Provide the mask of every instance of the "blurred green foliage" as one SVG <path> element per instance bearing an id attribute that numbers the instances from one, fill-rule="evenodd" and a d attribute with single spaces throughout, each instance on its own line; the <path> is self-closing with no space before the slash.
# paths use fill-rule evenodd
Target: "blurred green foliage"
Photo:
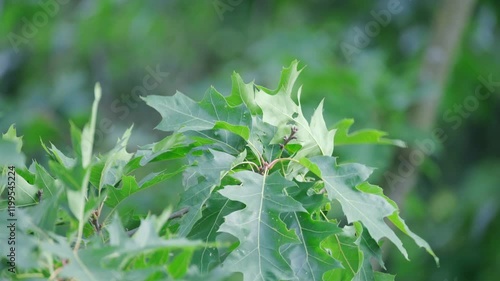
<path id="1" fill-rule="evenodd" d="M 159 140 L 163 133 L 152 130 L 161 118 L 144 105 L 129 100 L 137 87 L 143 87 L 149 69 L 159 69 L 170 74 L 145 94 L 172 95 L 178 90 L 198 100 L 211 84 L 227 95 L 231 91 L 228 74 L 235 70 L 242 74 L 244 81 L 258 80 L 263 85 L 276 85 L 280 68 L 295 59 L 308 67 L 301 76 L 303 106 L 308 116 L 320 100 L 325 98 L 325 117 L 330 125 L 344 118 L 355 118 L 353 129 L 369 127 L 385 131 L 410 143 L 428 137 L 426 133 L 410 130 L 405 112 L 423 93 L 416 90 L 418 71 L 430 32 L 432 18 L 438 4 L 433 1 L 401 1 L 402 12 L 393 15 L 389 23 L 348 61 L 341 47 L 342 42 L 352 43 L 355 27 L 362 28 L 373 19 L 372 13 L 386 8 L 388 1 L 236 1 L 216 0 L 191 2 L 183 1 L 160 1 L 132 2 L 117 0 L 58 0 L 26 1 L 6 0 L 0 3 L 0 131 L 5 132 L 13 122 L 24 139 L 26 156 L 45 162 L 40 146 L 40 138 L 61 148 L 69 147 L 68 119 L 80 127 L 88 120 L 94 82 L 101 81 L 104 95 L 98 120 L 110 120 L 99 127 L 102 133 L 97 152 L 112 147 L 121 133 L 134 122 L 135 126 L 129 149 Z M 421 175 L 417 184 L 406 199 L 403 214 L 416 231 L 431 243 L 441 260 L 442 266 L 437 269 L 423 251 L 410 264 L 396 257 L 388 262 L 389 272 L 398 273 L 397 280 L 493 280 L 500 275 L 498 243 L 500 194 L 498 173 L 500 166 L 499 129 L 500 115 L 500 87 L 496 86 L 488 99 L 483 101 L 455 128 L 443 115 L 470 97 L 481 83 L 478 77 L 492 76 L 492 81 L 499 81 L 500 50 L 499 1 L 478 1 L 466 30 L 439 111 L 435 126 L 443 129 L 449 138 L 418 168 Z M 378 176 L 390 165 L 394 147 L 364 146 L 352 153 L 340 147 L 335 150 L 340 162 L 358 161 L 379 167 Z M 148 197 L 138 195 L 140 204 L 133 205 L 137 212 L 161 211 L 167 202 L 176 202 L 176 187 L 154 186 L 160 196 Z M 225 10 L 221 10 L 220 3 L 228 5 Z"/>

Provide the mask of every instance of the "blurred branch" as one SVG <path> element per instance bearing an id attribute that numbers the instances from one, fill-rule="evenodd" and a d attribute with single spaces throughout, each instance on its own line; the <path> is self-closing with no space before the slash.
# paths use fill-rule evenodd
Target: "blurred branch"
<path id="1" fill-rule="evenodd" d="M 455 61 L 455 54 L 460 44 L 464 29 L 470 18 L 476 0 L 442 0 L 440 5 L 435 15 L 431 31 L 431 37 L 421 65 L 416 88 L 420 95 L 407 113 L 407 117 L 412 129 L 416 130 L 422 133 L 429 133 L 435 121 L 438 107 L 442 98 L 450 73 Z M 387 194 L 401 206 L 407 194 L 415 184 L 418 176 L 417 167 L 412 167 L 414 171 L 408 175 L 401 175 L 395 180 L 390 180 L 386 177 L 386 183 L 384 186 L 390 187 Z M 408 159 L 416 149 L 414 145 L 410 144 L 408 148 L 398 150 L 394 158 L 388 173 L 395 175 L 401 174 L 402 159 Z"/>
<path id="2" fill-rule="evenodd" d="M 465 26 L 469 19 L 476 0 L 443 0 L 438 10 L 434 16 L 434 20 L 431 30 L 431 37 L 421 64 L 416 88 L 420 95 L 418 100 L 411 106 L 406 115 L 412 130 L 416 130 L 420 133 L 430 133 L 438 112 L 437 111 L 450 75 L 450 71 L 455 61 L 455 54 L 461 41 Z M 423 159 L 416 163 L 412 163 L 412 155 L 419 153 L 424 157 L 423 153 L 419 151 L 413 142 L 406 148 L 398 149 L 388 170 L 385 174 L 385 181 L 386 192 L 390 198 L 396 201 L 402 210 L 404 206 L 404 201 L 407 195 L 417 182 L 418 176 L 418 166 Z M 385 243 L 383 253 L 387 256 L 389 243 Z M 392 178 L 387 176 L 392 174 Z"/>

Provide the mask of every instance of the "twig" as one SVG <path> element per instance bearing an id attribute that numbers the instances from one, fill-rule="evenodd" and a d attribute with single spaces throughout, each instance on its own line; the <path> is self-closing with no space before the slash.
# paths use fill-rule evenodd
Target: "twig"
<path id="1" fill-rule="evenodd" d="M 184 215 L 189 212 L 189 208 L 185 207 L 173 213 L 169 216 L 167 220 L 171 220 L 182 217 Z M 138 228 L 137 228 L 127 231 L 127 235 L 130 236 L 134 235 L 135 233 L 136 231 L 137 233 Z"/>

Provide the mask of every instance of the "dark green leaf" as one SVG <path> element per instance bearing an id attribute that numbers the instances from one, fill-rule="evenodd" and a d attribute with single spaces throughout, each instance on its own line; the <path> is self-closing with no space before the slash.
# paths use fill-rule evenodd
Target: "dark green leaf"
<path id="1" fill-rule="evenodd" d="M 281 255 L 279 251 L 281 247 L 291 243 L 298 243 L 299 241 L 293 230 L 288 230 L 285 223 L 280 218 L 280 213 L 287 212 L 305 211 L 301 204 L 284 193 L 284 188 L 294 185 L 293 182 L 287 181 L 277 173 L 270 175 L 261 175 L 247 171 L 242 171 L 232 175 L 243 184 L 236 186 L 227 186 L 219 192 L 224 196 L 232 200 L 244 203 L 246 207 L 225 217 L 225 221 L 219 230 L 230 234 L 241 240 L 239 246 L 231 252 L 224 262 L 223 267 L 230 271 L 243 273 L 245 280 L 288 280 L 293 278 L 294 273 L 287 262 Z"/>

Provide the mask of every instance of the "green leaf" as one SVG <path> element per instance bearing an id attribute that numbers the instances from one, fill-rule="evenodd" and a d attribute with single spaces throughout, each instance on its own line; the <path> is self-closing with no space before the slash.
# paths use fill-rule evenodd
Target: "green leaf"
<path id="1" fill-rule="evenodd" d="M 145 189 L 159 183 L 172 177 L 184 171 L 185 167 L 180 167 L 179 169 L 172 172 L 165 170 L 157 174 L 145 181 L 141 182 L 141 185 L 138 184 L 134 176 L 123 176 L 121 180 L 121 188 L 116 188 L 112 186 L 107 186 L 108 197 L 105 203 L 107 206 L 115 208 L 124 200 L 135 193 Z"/>
<path id="2" fill-rule="evenodd" d="M 134 176 L 122 176 L 121 188 L 108 187 L 108 195 L 107 199 L 105 202 L 107 206 L 111 207 L 115 207 L 122 201 L 134 193 L 140 190 L 138 185 Z"/>
<path id="3" fill-rule="evenodd" d="M 47 153 L 52 156 L 55 161 L 60 164 L 64 167 L 64 170 L 71 170 L 76 164 L 76 159 L 67 156 L 58 149 L 52 144 L 50 149 L 47 149 L 44 144 L 44 146 L 46 149 Z"/>
<path id="4" fill-rule="evenodd" d="M 170 249 L 194 250 L 202 247 L 205 245 L 200 241 L 192 241 L 182 238 L 178 238 L 164 239 L 158 235 L 162 225 L 159 221 L 165 221 L 162 217 L 151 216 L 142 220 L 140 226 L 131 238 L 125 233 L 117 215 L 115 215 L 112 223 L 108 229 L 110 236 L 110 245 L 116 247 L 113 255 L 106 257 L 109 259 L 114 259 L 119 257 L 129 259 L 136 255 L 157 250 L 161 248 Z"/>
<path id="5" fill-rule="evenodd" d="M 80 280 L 146 280 L 154 273 L 160 271 L 160 268 L 150 267 L 145 269 L 140 267 L 136 268 L 134 263 L 130 263 L 138 256 L 145 255 L 162 249 L 179 250 L 190 253 L 202 246 L 200 241 L 189 241 L 185 239 L 165 239 L 157 236 L 161 226 L 165 221 L 166 215 L 160 217 L 152 216 L 143 220 L 139 228 L 131 238 L 127 235 L 117 215 L 107 229 L 110 238 L 109 244 L 104 245 L 98 240 L 91 242 L 87 248 L 74 252 L 64 237 L 52 235 L 54 242 L 41 244 L 42 250 L 57 257 L 68 260 L 66 265 L 62 269 L 58 276 Z M 175 268 L 174 274 L 181 276 L 186 272 L 190 262 L 190 255 L 182 254 L 173 258 L 166 264 L 171 268 Z"/>
<path id="6" fill-rule="evenodd" d="M 274 139 L 274 143 L 281 142 L 283 137 L 290 134 L 289 124 L 296 126 L 298 130 L 296 134 L 297 141 L 302 147 L 293 158 L 299 160 L 305 157 L 310 157 L 318 155 L 323 155 L 330 156 L 333 152 L 335 130 L 328 130 L 323 117 L 323 101 L 321 101 L 312 116 L 309 123 L 303 114 L 300 103 L 301 88 L 298 92 L 299 105 L 294 102 L 291 96 L 292 86 L 300 72 L 296 68 L 296 64 L 292 64 L 291 69 L 287 70 L 282 73 L 282 80 L 284 84 L 270 94 L 269 91 L 262 90 L 256 91 L 256 101 L 263 113 L 263 121 L 279 128 L 278 133 Z M 291 177 L 295 177 L 303 171 L 302 167 L 295 163 L 291 163 L 288 167 L 288 173 Z"/>
<path id="7" fill-rule="evenodd" d="M 385 222 L 383 219 L 393 214 L 396 209 L 383 197 L 373 194 L 363 192 L 355 187 L 367 179 L 372 172 L 372 169 L 360 164 L 352 164 L 336 165 L 336 161 L 334 157 L 320 156 L 310 158 L 310 163 L 317 166 L 311 170 L 324 181 L 325 188 L 328 194 L 329 200 L 336 200 L 340 203 L 349 223 L 360 221 L 368 230 L 371 236 L 378 242 L 381 238 L 386 237 L 395 244 L 404 256 L 408 259 L 408 255 L 400 240 L 389 226 Z"/>
<path id="8" fill-rule="evenodd" d="M 283 68 L 281 73 L 280 80 L 278 86 L 275 90 L 271 90 L 263 87 L 257 87 L 260 89 L 271 95 L 274 95 L 280 92 L 283 92 L 290 96 L 294 85 L 300 73 L 304 69 L 298 69 L 299 62 L 296 60 L 294 60 L 289 67 Z"/>
<path id="9" fill-rule="evenodd" d="M 248 145 L 254 154 L 257 156 L 261 155 L 266 161 L 270 162 L 274 159 L 279 156 L 280 152 L 280 145 L 272 143 L 277 133 L 277 129 L 276 127 L 264 122 L 260 117 L 256 117 L 252 117 L 253 122 L 251 132 L 248 143 Z"/>
<path id="10" fill-rule="evenodd" d="M 370 129 L 361 130 L 351 133 L 348 132 L 354 121 L 353 119 L 343 119 L 334 125 L 333 127 L 336 131 L 335 138 L 335 145 L 341 145 L 364 144 L 384 144 L 393 145 L 401 147 L 406 147 L 406 145 L 403 141 L 384 138 L 387 134 L 387 133 L 378 130 Z"/>
<path id="11" fill-rule="evenodd" d="M 16 188 L 15 190 L 16 194 L 15 199 L 16 197 L 16 206 L 19 207 L 31 206 L 37 203 L 37 193 L 39 189 L 35 186 L 31 184 L 28 183 L 23 177 L 17 176 L 16 177 Z"/>
<path id="12" fill-rule="evenodd" d="M 223 176 L 236 165 L 238 165 L 244 159 L 245 154 L 237 158 L 226 153 L 213 150 L 204 151 L 201 156 L 195 158 L 197 162 L 197 166 L 190 167 L 185 171 L 184 185 L 188 189 L 182 194 L 178 209 L 188 207 L 188 212 L 181 220 L 178 232 L 179 236 L 184 236 L 188 235 L 196 221 L 201 218 L 202 207 L 208 199 L 214 188 L 220 184 Z"/>
<path id="13" fill-rule="evenodd" d="M 40 165 L 36 164 L 35 185 L 43 192 L 41 195 L 41 202 L 36 206 L 27 210 L 31 215 L 37 226 L 47 231 L 53 232 L 55 228 L 55 224 L 58 218 L 58 213 L 62 204 L 64 189 L 60 181 L 56 180 Z"/>
<path id="14" fill-rule="evenodd" d="M 96 83 L 94 91 L 94 96 L 95 96 L 92 108 L 91 118 L 88 124 L 86 124 L 83 130 L 81 136 L 81 140 L 82 166 L 85 170 L 90 164 L 91 162 L 94 140 L 95 128 L 96 122 L 98 105 L 100 101 L 101 97 L 101 88 L 99 83 Z"/>
<path id="15" fill-rule="evenodd" d="M 227 245 L 222 246 L 224 248 L 212 246 L 217 241 L 230 243 L 238 240 L 234 236 L 232 240 L 224 239 L 222 234 L 217 232 L 220 226 L 224 221 L 224 217 L 244 207 L 243 203 L 232 201 L 218 193 L 214 193 L 206 203 L 206 207 L 203 211 L 201 220 L 200 218 L 193 227 L 189 235 L 188 234 L 189 239 L 197 239 L 205 242 L 205 247 L 194 254 L 193 260 L 194 264 L 198 266 L 200 272 L 205 273 L 211 270 L 222 262 L 222 255 L 221 251 L 225 250 Z"/>
<path id="16" fill-rule="evenodd" d="M 117 142 L 116 146 L 109 152 L 104 156 L 104 165 L 102 166 L 102 170 L 97 173 L 101 175 L 97 186 L 99 193 L 105 185 L 109 185 L 113 186 L 120 181 L 124 171 L 124 167 L 132 159 L 132 154 L 126 152 L 126 147 L 131 134 L 132 127 L 131 126 Z"/>
<path id="17" fill-rule="evenodd" d="M 361 223 L 355 221 L 354 226 L 356 230 L 356 243 L 363 254 L 362 256 L 363 258 L 361 266 L 358 271 L 355 275 L 353 280 L 365 281 L 363 280 L 374 280 L 374 273 L 371 262 L 373 258 L 374 259 L 380 262 L 381 256 L 380 249 L 377 244 L 363 227 Z"/>
<path id="18" fill-rule="evenodd" d="M 395 275 L 388 274 L 386 273 L 378 272 L 374 272 L 374 280 L 377 281 L 394 281 L 395 279 Z"/>
<path id="19" fill-rule="evenodd" d="M 182 93 L 177 91 L 174 96 L 162 96 L 150 95 L 141 98 L 150 106 L 157 110 L 162 115 L 162 121 L 157 125 L 156 129 L 167 131 L 176 131 L 181 132 L 191 130 L 199 131 L 211 129 L 215 124 L 211 115 L 207 112 L 197 103 Z"/>
<path id="20" fill-rule="evenodd" d="M 214 126 L 214 129 L 223 129 L 242 137 L 243 139 L 248 140 L 248 139 L 250 135 L 250 129 L 246 126 L 233 125 L 224 121 L 217 121 Z"/>
<path id="21" fill-rule="evenodd" d="M 281 255 L 279 251 L 281 247 L 291 243 L 298 243 L 299 241 L 293 230 L 288 230 L 285 223 L 280 218 L 280 213 L 287 212 L 305 211 L 301 204 L 284 193 L 284 188 L 294 185 L 294 183 L 286 180 L 278 173 L 261 175 L 247 171 L 234 173 L 233 177 L 241 181 L 241 185 L 233 186 L 227 186 L 218 192 L 231 200 L 243 202 L 246 207 L 225 217 L 225 221 L 218 231 L 229 233 L 240 240 L 239 246 L 229 254 L 223 264 L 223 268 L 233 272 L 242 272 L 245 280 L 288 280 L 293 278 L 294 273 L 287 262 Z"/>
<path id="22" fill-rule="evenodd" d="M 209 147 L 215 150 L 219 150 L 228 153 L 232 155 L 238 155 L 245 147 L 246 143 L 244 139 L 239 136 L 223 130 L 212 130 L 208 131 L 194 131 L 186 132 L 185 134 L 196 143 L 193 144 L 197 147 L 205 146 Z"/>
<path id="23" fill-rule="evenodd" d="M 322 246 L 329 250 L 334 258 L 340 261 L 344 269 L 334 269 L 325 273 L 323 280 L 348 281 L 355 280 L 353 279 L 358 272 L 362 265 L 364 256 L 357 243 L 356 231 L 354 226 L 344 226 L 342 233 L 331 236 L 321 244 Z M 367 278 L 361 280 L 371 280 Z"/>
<path id="24" fill-rule="evenodd" d="M 322 276 L 326 272 L 335 268 L 341 267 L 340 263 L 332 258 L 321 245 L 323 240 L 332 235 L 343 231 L 334 223 L 325 221 L 312 220 L 311 214 L 318 211 L 325 202 L 325 196 L 318 194 L 308 195 L 308 191 L 313 185 L 309 183 L 300 183 L 300 186 L 293 186 L 287 189 L 288 194 L 303 204 L 308 213 L 302 212 L 281 213 L 281 217 L 289 229 L 293 229 L 296 233 L 300 241 L 300 244 L 290 244 L 284 247 L 280 250 L 282 255 L 286 258 L 291 261 L 291 267 L 294 271 L 295 275 L 298 280 L 323 280 Z"/>
<path id="25" fill-rule="evenodd" d="M 254 84 L 253 82 L 249 83 L 244 83 L 244 82 L 239 74 L 234 71 L 231 77 L 232 82 L 232 86 L 231 95 L 227 99 L 228 103 L 232 106 L 237 106 L 244 103 L 253 115 L 258 115 L 261 111 L 255 101 Z"/>
<path id="26" fill-rule="evenodd" d="M 51 235 L 54 241 L 51 243 L 41 243 L 41 250 L 47 253 L 66 260 L 67 264 L 62 269 L 58 275 L 59 277 L 74 278 L 78 280 L 87 280 L 91 281 L 110 280 L 120 275 L 118 268 L 112 269 L 106 269 L 103 265 L 103 259 L 107 256 L 112 254 L 115 250 L 113 247 L 102 247 L 98 248 L 81 250 L 75 253 L 65 238 L 65 237 Z"/>
<path id="27" fill-rule="evenodd" d="M 322 241 L 332 234 L 338 233 L 342 230 L 331 222 L 321 221 L 316 221 L 312 219 L 310 214 L 299 212 L 283 214 L 283 221 L 287 224 L 288 228 L 292 229 L 296 232 L 301 244 L 290 244 L 281 250 L 282 255 L 292 262 L 290 265 L 294 272 L 298 280 L 321 280 L 324 273 L 341 265 L 335 260 L 320 246 Z"/>
<path id="28" fill-rule="evenodd" d="M 135 165 L 135 169 L 141 166 L 145 166 L 147 163 L 152 162 L 175 159 L 185 157 L 186 155 L 193 147 L 192 143 L 193 141 L 189 139 L 183 134 L 179 133 L 175 133 L 165 138 L 159 142 L 149 145 L 141 147 L 141 150 L 138 151 L 135 156 L 138 158 L 143 157 L 139 160 L 141 165 Z M 127 169 L 128 173 L 134 169 Z"/>
<path id="29" fill-rule="evenodd" d="M 371 263 L 373 261 L 377 261 L 381 268 L 385 270 L 385 265 L 383 260 L 382 253 L 381 249 L 377 242 L 372 238 L 366 229 L 361 225 L 356 225 L 357 228 L 359 228 L 358 235 L 359 239 L 358 240 L 358 244 L 360 248 L 363 252 L 365 257 L 364 264 L 367 268 L 372 268 Z M 356 224 L 360 224 L 358 221 Z"/>
<path id="30" fill-rule="evenodd" d="M 411 231 L 404 221 L 399 215 L 399 209 L 395 201 L 392 200 L 383 194 L 383 190 L 378 186 L 367 183 L 363 183 L 357 187 L 362 191 L 370 194 L 374 194 L 381 197 L 385 198 L 389 204 L 391 204 L 395 210 L 388 218 L 397 228 L 407 235 L 412 238 L 417 245 L 424 248 L 430 255 L 434 257 L 435 262 L 439 267 L 439 258 L 435 254 L 429 244 L 423 239 Z"/>
<path id="31" fill-rule="evenodd" d="M 20 153 L 23 145 L 22 136 L 21 137 L 17 136 L 17 131 L 14 124 L 12 125 L 11 125 L 5 134 L 2 134 L 2 140 L 10 141 L 11 142 L 15 143 L 15 151 L 19 153 Z"/>
<path id="32" fill-rule="evenodd" d="M 151 95 L 143 98 L 148 105 L 156 109 L 162 115 L 162 120 L 156 128 L 165 131 L 172 131 L 183 132 L 191 130 L 197 131 L 201 131 L 213 129 L 218 122 L 224 122 L 231 125 L 240 126 L 250 126 L 250 114 L 244 106 L 231 107 L 223 96 L 212 87 L 205 95 L 202 101 L 198 103 L 178 91 L 174 96 L 157 96 Z M 231 126 L 225 126 L 224 129 L 231 129 Z M 224 123 L 220 123 L 219 126 Z M 239 129 L 235 131 L 239 132 Z"/>
<path id="33" fill-rule="evenodd" d="M 168 271 L 172 277 L 176 278 L 177 279 L 184 276 L 187 273 L 189 265 L 190 265 L 192 256 L 194 251 L 193 249 L 188 249 L 182 251 L 176 255 L 168 267 Z"/>
<path id="34" fill-rule="evenodd" d="M 25 157 L 21 150 L 23 142 L 22 141 L 22 137 L 18 137 L 14 125 L 11 125 L 6 133 L 2 135 L 2 139 L 0 139 L 0 166 L 16 166 L 17 168 L 21 168 L 25 167 Z"/>

